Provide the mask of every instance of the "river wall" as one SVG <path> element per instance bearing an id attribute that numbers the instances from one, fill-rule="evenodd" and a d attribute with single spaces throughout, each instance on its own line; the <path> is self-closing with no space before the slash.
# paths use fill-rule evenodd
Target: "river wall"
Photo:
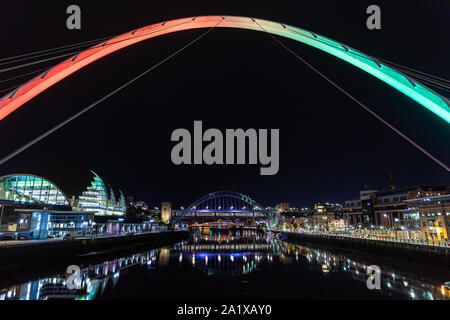
<path id="1" fill-rule="evenodd" d="M 8 269 L 12 266 L 18 266 L 41 262 L 46 262 L 60 260 L 67 260 L 67 258 L 94 255 L 98 255 L 116 252 L 121 250 L 128 249 L 141 245 L 156 245 L 176 242 L 188 238 L 188 231 L 162 231 L 164 232 L 151 233 L 133 234 L 113 237 L 85 239 L 72 239 L 57 241 L 48 241 L 37 243 L 32 243 L 25 240 L 23 244 L 12 246 L 0 246 L 0 271 Z"/>
<path id="2" fill-rule="evenodd" d="M 293 232 L 279 232 L 287 237 L 287 240 L 293 240 L 330 245 L 337 247 L 360 251 L 372 254 L 386 256 L 403 260 L 425 264 L 450 270 L 450 258 L 449 260 L 450 251 L 450 247 L 442 247 L 408 243 L 384 241 L 377 240 L 346 237 L 331 235 L 321 235 Z"/>

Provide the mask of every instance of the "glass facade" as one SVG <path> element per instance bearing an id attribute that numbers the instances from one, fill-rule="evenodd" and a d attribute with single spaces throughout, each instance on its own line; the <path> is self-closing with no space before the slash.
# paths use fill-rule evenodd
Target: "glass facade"
<path id="1" fill-rule="evenodd" d="M 86 192 L 85 190 L 79 198 L 78 205 L 81 210 L 95 212 L 96 215 L 107 215 L 108 203 L 108 194 L 106 186 L 103 181 L 96 173 L 92 171 L 94 178 L 90 186 L 88 186 Z"/>
<path id="2" fill-rule="evenodd" d="M 58 206 L 69 206 L 67 198 L 58 187 L 49 181 L 39 177 L 31 175 L 12 175 L 8 176 L 0 177 L 0 200 L 26 204 L 36 204 Z"/>
<path id="3" fill-rule="evenodd" d="M 23 209 L 18 209 L 18 228 L 15 234 L 19 240 L 22 236 L 28 239 L 46 239 L 53 236 L 57 237 L 67 235 L 68 232 L 78 235 L 85 235 L 92 232 L 93 222 L 94 218 L 93 213 L 85 212 L 45 210 Z"/>
<path id="4" fill-rule="evenodd" d="M 120 190 L 120 197 L 117 202 L 114 192 L 110 186 L 110 191 L 108 194 L 108 189 L 103 181 L 95 172 L 91 171 L 95 177 L 88 188 L 79 196 L 78 201 L 78 206 L 80 210 L 84 211 L 95 212 L 95 215 L 107 216 L 114 215 L 121 216 L 125 214 L 126 208 L 125 202 L 125 198 L 122 192 Z"/>

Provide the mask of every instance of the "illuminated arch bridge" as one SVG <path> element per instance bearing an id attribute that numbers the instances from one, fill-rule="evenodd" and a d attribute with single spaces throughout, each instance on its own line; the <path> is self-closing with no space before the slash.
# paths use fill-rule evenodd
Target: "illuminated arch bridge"
<path id="1" fill-rule="evenodd" d="M 123 48 L 145 40 L 171 33 L 192 29 L 217 27 L 245 29 L 263 32 L 291 39 L 310 46 L 334 56 L 368 73 L 398 90 L 438 116 L 450 124 L 450 103 L 448 99 L 395 68 L 391 67 L 375 58 L 340 42 L 318 34 L 314 32 L 277 22 L 248 17 L 226 16 L 196 16 L 166 21 L 133 30 L 111 38 L 76 54 L 64 61 L 52 67 L 9 92 L 0 99 L 0 120 L 7 116 L 15 110 L 50 87 L 72 74 L 97 60 Z"/>
<path id="2" fill-rule="evenodd" d="M 184 218 L 191 218 L 195 217 L 204 218 L 223 218 L 227 219 L 238 218 L 246 218 L 250 217 L 255 218 L 263 218 L 268 216 L 275 212 L 276 210 L 269 208 L 265 208 L 250 197 L 241 193 L 233 191 L 216 191 L 208 194 L 200 198 L 193 203 L 186 209 L 176 210 L 172 210 L 172 219 L 178 221 Z"/>

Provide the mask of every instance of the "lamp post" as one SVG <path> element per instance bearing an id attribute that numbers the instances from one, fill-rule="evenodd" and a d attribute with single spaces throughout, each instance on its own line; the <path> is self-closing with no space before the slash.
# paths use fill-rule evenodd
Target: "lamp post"
<path id="1" fill-rule="evenodd" d="M 4 206 L 2 205 L 0 205 L 1 209 L 2 208 L 0 216 L 0 229 L 2 224 L 2 219 L 4 208 Z"/>
<path id="2" fill-rule="evenodd" d="M 4 208 L 4 206 L 2 205 L 0 205 L 1 209 L 2 208 L 0 216 L 0 230 L 1 232 L 2 220 Z M 5 247 L 6 245 L 6 239 L 5 241 Z"/>

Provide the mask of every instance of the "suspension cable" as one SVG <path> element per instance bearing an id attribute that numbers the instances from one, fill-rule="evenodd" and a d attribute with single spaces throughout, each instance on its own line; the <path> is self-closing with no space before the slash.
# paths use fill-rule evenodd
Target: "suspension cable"
<path id="1" fill-rule="evenodd" d="M 98 39 L 81 42 L 62 46 L 43 50 L 19 55 L 3 58 L 0 59 L 0 62 L 28 56 L 52 51 L 62 49 L 68 48 L 85 44 L 88 44 L 107 39 L 111 38 L 114 36 L 110 36 L 108 37 L 98 38 Z"/>
<path id="2" fill-rule="evenodd" d="M 79 53 L 82 52 L 78 50 L 70 53 L 61 55 L 54 57 L 44 59 L 16 66 L 0 69 L 0 73 L 1 73 L 17 69 L 44 62 L 57 59 L 63 57 L 74 55 Z M 154 30 L 149 32 L 141 34 L 121 40 L 114 41 L 110 43 L 104 43 L 106 42 L 99 43 L 88 49 L 93 49 L 101 47 L 119 43 L 124 41 L 128 41 L 132 39 L 143 37 L 150 34 L 162 31 L 160 30 Z M 187 23 L 190 21 L 185 21 L 178 24 L 168 27 L 163 30 L 165 30 L 179 26 Z"/>
<path id="3" fill-rule="evenodd" d="M 343 93 L 348 97 L 358 104 L 384 124 L 390 128 L 411 144 L 438 164 L 442 167 L 448 172 L 450 172 L 450 168 L 444 163 L 435 157 L 423 148 L 416 143 L 411 139 L 380 116 L 369 108 L 364 104 L 341 87 L 314 67 L 301 57 L 289 48 L 287 46 L 264 29 L 256 20 L 252 19 L 263 31 L 265 33 L 277 43 L 282 47 L 307 66 Z"/>
<path id="4" fill-rule="evenodd" d="M 4 163 L 27 149 L 43 139 L 55 131 L 61 128 L 72 121 L 93 108 L 100 103 L 106 100 L 115 94 L 133 83 L 139 79 L 152 71 L 167 61 L 174 57 L 193 44 L 205 36 L 222 22 L 225 17 L 214 25 L 190 42 L 167 57 L 119 87 L 114 90 L 105 96 L 91 104 L 90 105 L 74 115 L 70 117 L 54 127 L 39 136 L 21 147 L 4 157 L 0 161 L 0 166 Z"/>
<path id="5" fill-rule="evenodd" d="M 450 83 L 450 80 L 427 73 L 389 61 L 390 60 L 383 59 L 373 56 L 369 56 L 359 53 L 357 50 L 353 49 L 349 54 L 363 58 L 370 61 L 379 61 L 389 67 L 402 73 L 407 74 L 412 76 L 416 76 L 416 74 L 421 74 L 425 76 L 429 77 L 433 79 L 435 84 L 447 88 L 447 83 Z M 324 44 L 330 46 L 332 46 L 340 50 L 343 48 L 336 44 L 327 42 L 312 36 L 301 33 L 296 30 L 290 29 L 288 30 L 292 32 L 302 36 Z"/>
<path id="6" fill-rule="evenodd" d="M 98 41 L 94 41 L 87 44 L 82 45 L 74 46 L 70 48 L 61 49 L 53 51 L 35 55 L 12 60 L 0 63 L 0 66 L 11 64 L 23 61 L 34 59 L 40 57 L 51 55 L 62 52 L 70 50 L 73 50 L 85 47 L 94 43 L 98 43 Z M 75 52 L 77 51 L 73 51 L 71 52 Z"/>
<path id="7" fill-rule="evenodd" d="M 22 68 L 37 64 L 45 62 L 50 61 L 57 59 L 74 55 L 77 52 L 71 52 L 69 53 L 68 53 L 60 55 L 53 57 L 48 58 L 35 61 L 22 64 L 15 66 L 8 67 L 6 68 L 0 69 L 0 73 L 4 73 L 5 72 Z"/>
<path id="8" fill-rule="evenodd" d="M 440 80 L 446 83 L 450 83 L 450 80 L 437 76 L 415 69 L 398 64 L 390 61 L 378 58 L 377 59 L 387 64 L 399 67 L 403 69 L 409 70 L 413 72 L 425 75 L 429 77 L 435 78 L 438 80 Z"/>
<path id="9" fill-rule="evenodd" d="M 48 69 L 48 67 L 44 67 L 46 68 L 43 68 L 33 71 L 23 74 L 13 77 L 5 79 L 0 80 L 0 83 L 6 82 L 12 80 L 20 78 L 28 75 L 37 73 Z"/>

